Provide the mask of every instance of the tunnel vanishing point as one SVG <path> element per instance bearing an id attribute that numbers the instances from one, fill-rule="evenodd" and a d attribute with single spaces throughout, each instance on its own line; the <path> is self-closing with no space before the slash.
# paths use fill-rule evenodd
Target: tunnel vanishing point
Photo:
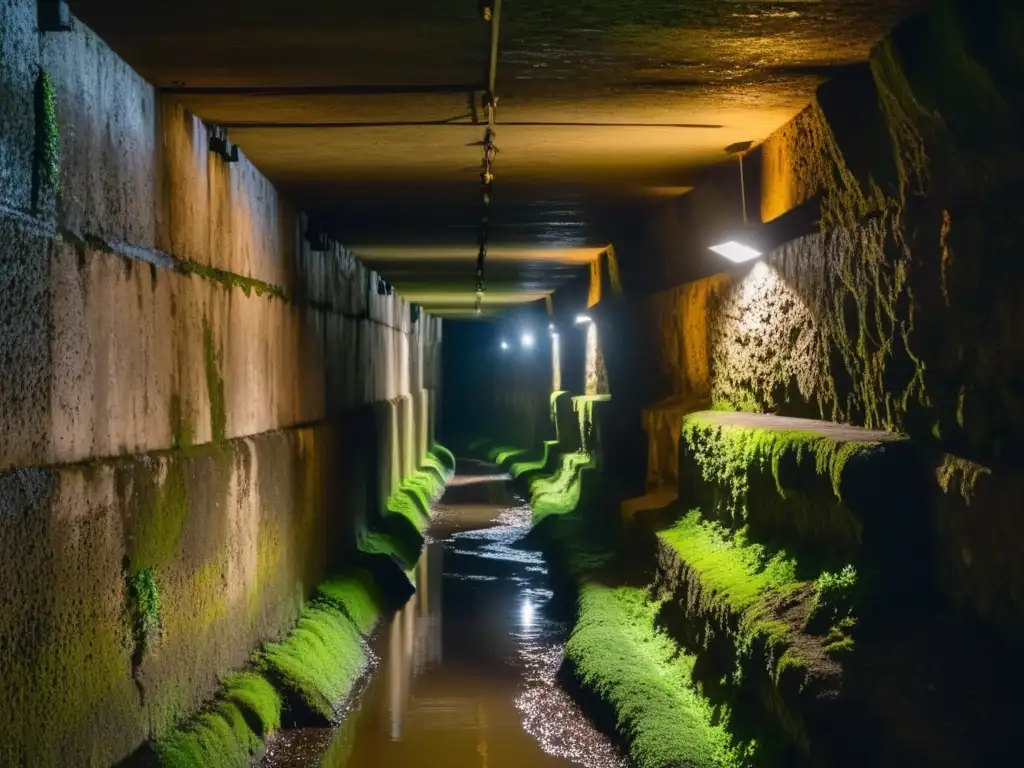
<path id="1" fill-rule="evenodd" d="M 1017 0 L 399 0 L 385 2 L 0 0 L 0 686 L 0 766 L 258 766 L 284 734 L 301 727 L 333 727 L 357 706 L 358 681 L 372 675 L 373 629 L 409 598 L 435 504 L 463 460 L 498 464 L 532 508 L 531 541 L 571 614 L 557 682 L 630 764 L 642 768 L 734 766 L 999 766 L 1017 764 L 1024 620 L 1024 6 Z"/>

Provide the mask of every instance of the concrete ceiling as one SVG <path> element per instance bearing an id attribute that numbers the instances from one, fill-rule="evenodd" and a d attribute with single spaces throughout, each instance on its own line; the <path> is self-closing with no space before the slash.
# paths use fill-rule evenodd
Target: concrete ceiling
<path id="1" fill-rule="evenodd" d="M 476 0 L 179 0 L 174 3 L 130 3 L 125 0 L 71 0 L 72 9 L 148 79 L 171 92 L 205 120 L 227 125 L 232 138 L 260 169 L 327 222 L 339 239 L 388 277 L 405 296 L 440 314 L 463 314 L 473 303 L 476 244 L 481 209 L 478 183 L 484 127 L 480 104 L 486 81 L 490 28 L 480 17 Z M 760 141 L 808 103 L 817 85 L 835 69 L 864 60 L 872 44 L 920 2 L 903 0 L 504 0 L 496 93 L 500 99 L 485 308 L 496 310 L 542 297 L 574 277 L 611 239 L 603 212 L 682 194 L 699 170 L 725 159 L 724 147 L 739 141 Z"/>

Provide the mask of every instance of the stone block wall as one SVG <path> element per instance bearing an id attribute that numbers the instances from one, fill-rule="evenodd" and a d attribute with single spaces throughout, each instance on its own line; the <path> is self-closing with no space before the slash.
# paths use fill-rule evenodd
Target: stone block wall
<path id="1" fill-rule="evenodd" d="M 1024 238 L 1018 211 L 1024 203 L 1024 145 L 1019 128 L 1023 114 L 1019 41 L 1006 30 L 1020 29 L 1024 16 L 1016 4 L 996 1 L 975 5 L 944 0 L 876 45 L 869 63 L 822 86 L 814 103 L 765 142 L 761 150 L 761 217 L 782 226 L 815 210 L 816 227 L 798 232 L 753 265 L 666 291 L 623 308 L 635 323 L 648 316 L 644 369 L 655 384 L 646 399 L 649 440 L 648 483 L 672 482 L 679 413 L 704 396 L 713 407 L 817 418 L 904 433 L 919 447 L 936 489 L 932 507 L 938 540 L 937 573 L 951 598 L 1011 637 L 1024 620 L 1019 600 L 1024 584 L 1015 568 L 992 569 L 982 563 L 1008 563 L 1024 543 L 1012 512 L 1024 430 L 1024 304 L 1024 267 L 1018 257 Z M 976 467 L 977 491 L 966 496 L 942 478 L 949 467 Z M 642 363 L 639 345 L 622 369 Z"/>
<path id="2" fill-rule="evenodd" d="M 14 702 L 0 714 L 0 765 L 111 765 L 203 704 L 224 671 L 244 664 L 255 647 L 288 631 L 318 580 L 347 557 L 362 526 L 420 463 L 434 439 L 442 323 L 424 313 L 413 324 L 408 304 L 397 295 L 377 295 L 377 277 L 341 245 L 314 252 L 305 238 L 307 218 L 244 158 L 230 165 L 208 151 L 207 126 L 172 100 L 161 96 L 81 23 L 71 33 L 38 34 L 35 1 L 11 0 L 0 5 L 0 424 L 0 672 Z M 135 624 L 137 578 L 151 579 L 159 594 L 158 626 L 142 639 Z"/>

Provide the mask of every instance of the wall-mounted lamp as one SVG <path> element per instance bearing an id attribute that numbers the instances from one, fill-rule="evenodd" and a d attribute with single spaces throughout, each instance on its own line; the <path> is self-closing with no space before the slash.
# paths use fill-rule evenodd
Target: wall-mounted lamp
<path id="1" fill-rule="evenodd" d="M 582 313 L 575 318 L 575 324 L 587 324 L 592 322 L 592 318 L 588 314 Z"/>
<path id="2" fill-rule="evenodd" d="M 535 344 L 535 338 L 532 333 L 527 332 L 522 335 L 521 339 L 521 343 L 524 349 L 532 349 Z"/>
<path id="3" fill-rule="evenodd" d="M 238 162 L 240 158 L 238 146 L 229 140 L 226 129 L 220 126 L 212 125 L 210 129 L 209 147 L 210 151 L 218 155 L 227 162 L 231 163 Z"/>
<path id="4" fill-rule="evenodd" d="M 741 238 L 744 242 L 734 239 L 709 247 L 713 252 L 735 263 L 743 263 L 760 257 L 763 253 L 757 248 L 753 247 L 749 231 L 746 204 L 744 171 L 743 170 L 743 155 L 752 147 L 753 142 L 748 141 L 729 145 L 725 150 L 728 154 L 737 156 L 740 170 L 740 186 L 744 234 Z"/>
<path id="5" fill-rule="evenodd" d="M 762 255 L 761 251 L 737 241 L 732 240 L 710 247 L 710 250 L 727 259 L 735 263 L 743 263 L 757 258 Z"/>

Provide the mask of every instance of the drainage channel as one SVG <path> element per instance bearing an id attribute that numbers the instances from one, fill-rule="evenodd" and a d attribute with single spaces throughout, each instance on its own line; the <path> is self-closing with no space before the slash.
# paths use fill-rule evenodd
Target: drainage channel
<path id="1" fill-rule="evenodd" d="M 373 639 L 374 664 L 345 719 L 334 729 L 309 728 L 283 732 L 269 746 L 261 768 L 376 768 L 380 766 L 431 766 L 489 768 L 580 766 L 591 768 L 625 768 L 629 764 L 607 738 L 595 730 L 555 680 L 570 626 L 553 606 L 547 569 L 540 553 L 521 546 L 530 525 L 530 506 L 514 492 L 511 478 L 491 465 L 463 462 L 435 510 L 426 547 L 416 571 L 417 590 L 408 603 L 379 628 Z"/>

